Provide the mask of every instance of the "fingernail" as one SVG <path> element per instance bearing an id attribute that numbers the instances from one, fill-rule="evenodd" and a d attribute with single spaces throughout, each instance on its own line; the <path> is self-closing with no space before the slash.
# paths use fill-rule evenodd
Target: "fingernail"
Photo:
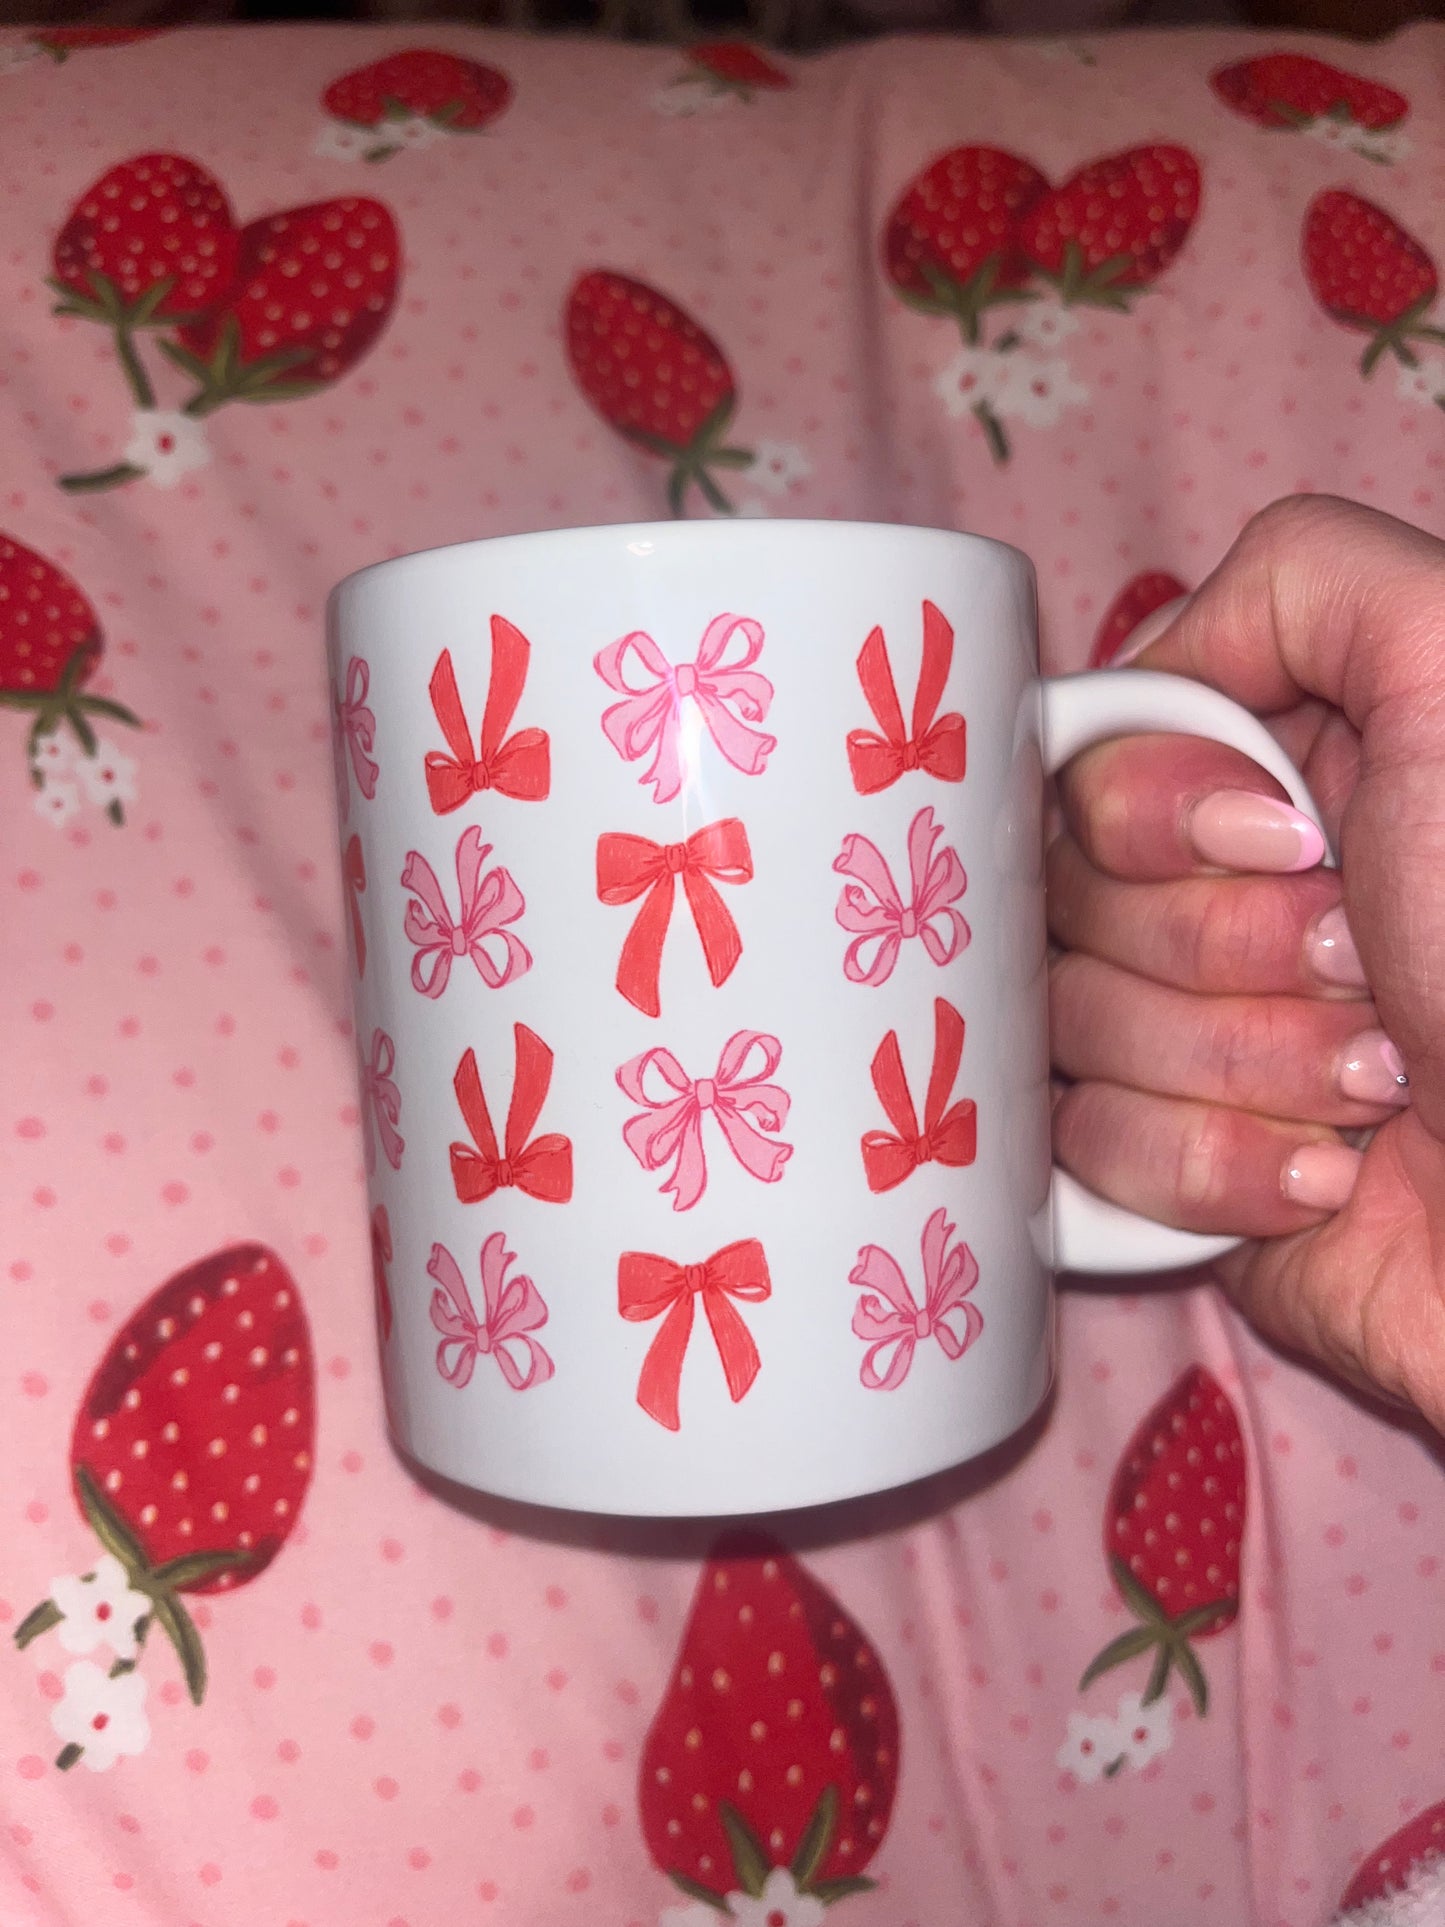
<path id="1" fill-rule="evenodd" d="M 1383 1030 L 1373 1028 L 1360 1033 L 1347 1045 L 1340 1061 L 1337 1075 L 1338 1087 L 1344 1096 L 1361 1102 L 1402 1106 L 1410 1101 L 1409 1081 L 1399 1051 Z"/>
<path id="2" fill-rule="evenodd" d="M 1283 1194 L 1293 1202 L 1314 1209 L 1333 1211 L 1340 1209 L 1350 1198 L 1362 1160 L 1362 1154 L 1339 1144 L 1313 1143 L 1302 1147 L 1287 1161 L 1282 1177 Z"/>
<path id="3" fill-rule="evenodd" d="M 1348 988 L 1367 987 L 1367 979 L 1343 907 L 1338 904 L 1318 919 L 1306 938 L 1306 960 L 1309 967 L 1319 979 L 1328 984 Z"/>
<path id="4" fill-rule="evenodd" d="M 1191 598 L 1182 595 L 1166 603 L 1142 619 L 1109 664 L 1111 668 L 1128 667 L 1175 621 L 1187 606 Z"/>
<path id="5" fill-rule="evenodd" d="M 1322 833 L 1307 817 L 1287 804 L 1252 791 L 1223 790 L 1205 797 L 1196 805 L 1189 822 L 1189 835 L 1197 853 L 1207 862 L 1229 870 L 1283 874 L 1305 871 L 1320 863 L 1326 848 Z"/>

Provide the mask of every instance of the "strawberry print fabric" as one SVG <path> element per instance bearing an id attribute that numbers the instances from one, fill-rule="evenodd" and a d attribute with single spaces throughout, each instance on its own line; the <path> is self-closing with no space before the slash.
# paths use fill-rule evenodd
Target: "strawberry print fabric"
<path id="1" fill-rule="evenodd" d="M 319 637 L 327 587 L 378 557 L 485 534 L 682 514 L 883 519 L 968 528 L 1022 545 L 1037 559 L 1049 667 L 1104 663 L 1211 567 L 1249 512 L 1291 489 L 1335 489 L 1445 533 L 1441 29 L 1363 48 L 1212 32 L 1061 42 L 886 41 L 801 61 L 716 42 L 684 52 L 413 27 L 15 33 L 0 47 L 4 484 L 0 513 L 0 785 L 4 1022 L 0 1631 L 0 1922 L 415 1927 L 454 1917 L 511 1927 L 816 1926 L 1312 1927 L 1433 1921 L 1445 1852 L 1445 1562 L 1439 1449 L 1263 1346 L 1205 1288 L 1064 1291 L 1057 1392 L 1019 1440 L 926 1488 L 736 1533 L 554 1517 L 422 1485 L 388 1448 L 374 1352 L 405 1319 L 424 1328 L 448 1400 L 495 1386 L 533 1412 L 569 1298 L 512 1233 L 449 1243 L 408 1276 L 362 1186 L 368 1164 L 404 1171 L 410 1122 L 391 1036 L 352 1034 L 347 981 L 367 966 L 358 904 L 391 901 L 415 948 L 414 996 L 495 998 L 528 961 L 527 877 L 488 798 L 545 799 L 551 744 L 526 688 L 531 638 L 503 631 L 491 688 L 462 700 L 450 660 L 417 638 L 438 727 L 424 769 L 398 770 L 360 657 L 330 687 Z M 748 1395 L 771 1274 L 762 1244 L 715 1248 L 688 1213 L 723 1162 L 792 1188 L 809 1182 L 776 1039 L 740 1031 L 712 1063 L 673 1056 L 657 963 L 669 947 L 720 983 L 749 939 L 751 851 L 728 819 L 675 849 L 604 834 L 595 887 L 616 918 L 618 1010 L 655 1014 L 655 1048 L 617 1065 L 634 1155 L 678 1208 L 674 1241 L 620 1263 L 617 1311 L 638 1326 L 642 1409 L 687 1436 L 683 1357 Z M 932 672 L 902 687 L 870 611 L 837 653 L 860 816 L 838 870 L 838 967 L 877 977 L 905 942 L 965 942 L 968 872 L 992 854 L 940 844 L 924 809 L 909 850 L 868 844 L 866 799 L 907 770 L 967 783 L 966 732 Z M 740 617 L 715 632 L 621 636 L 585 676 L 627 781 L 667 794 L 679 708 L 738 767 L 762 773 L 774 749 L 767 648 Z M 919 1204 L 916 1233 L 836 1280 L 851 1369 L 881 1398 L 979 1339 L 969 1225 Z M 452 1172 L 461 1197 L 567 1198 L 573 1149 L 545 1038 L 518 1025 L 511 1051 L 457 1063 Z M 974 1154 L 964 1027 L 941 1002 L 931 1065 L 879 1026 L 853 1040 L 878 1101 L 856 1178 L 881 1190 Z M 357 825 L 404 775 L 457 827 L 444 862 L 368 876 Z M 920 608 L 931 661 L 987 644 Z"/>

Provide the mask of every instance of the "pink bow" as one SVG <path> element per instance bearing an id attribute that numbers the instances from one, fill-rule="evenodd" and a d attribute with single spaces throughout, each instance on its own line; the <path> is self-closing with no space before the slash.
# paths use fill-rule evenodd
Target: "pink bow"
<path id="1" fill-rule="evenodd" d="M 674 1165 L 660 1191 L 673 1196 L 673 1210 L 681 1211 L 694 1206 L 706 1190 L 707 1172 L 701 1129 L 703 1113 L 710 1110 L 738 1162 L 753 1176 L 768 1184 L 778 1181 L 794 1147 L 765 1137 L 786 1125 L 791 1099 L 781 1087 L 768 1081 L 778 1068 L 783 1050 L 777 1038 L 755 1031 L 738 1031 L 724 1045 L 713 1077 L 691 1080 L 671 1051 L 654 1047 L 626 1063 L 615 1073 L 619 1086 L 630 1099 L 648 1108 L 625 1123 L 623 1138 L 644 1170 L 657 1171 L 672 1160 Z M 648 1094 L 649 1071 L 666 1087 L 660 1095 Z M 748 1077 L 743 1072 L 755 1050 L 762 1057 L 759 1067 Z"/>
<path id="2" fill-rule="evenodd" d="M 419 948 L 410 968 L 413 987 L 432 1000 L 440 997 L 446 988 L 454 960 L 468 955 L 485 983 L 494 990 L 512 981 L 531 968 L 532 956 L 517 936 L 504 927 L 523 915 L 526 901 L 508 870 L 499 866 L 483 874 L 483 866 L 493 847 L 483 842 L 481 829 L 474 825 L 463 832 L 456 846 L 455 861 L 460 897 L 460 918 L 454 924 L 433 868 L 419 852 L 409 850 L 401 878 L 402 886 L 420 900 L 407 904 L 404 927 L 407 938 Z M 488 943 L 503 946 L 500 960 L 487 950 Z"/>
<path id="3" fill-rule="evenodd" d="M 968 1298 L 979 1278 L 979 1267 L 967 1243 L 949 1244 L 956 1227 L 948 1223 L 946 1210 L 940 1207 L 926 1221 L 921 1240 L 925 1298 L 920 1310 L 895 1259 L 877 1245 L 864 1245 L 848 1282 L 866 1289 L 852 1317 L 852 1331 L 869 1346 L 859 1371 L 865 1389 L 894 1390 L 908 1377 L 918 1342 L 934 1337 L 948 1360 L 958 1360 L 983 1331 L 983 1316 Z M 964 1322 L 961 1336 L 947 1321 L 960 1313 Z M 895 1349 L 881 1373 L 877 1361 L 891 1346 Z"/>
<path id="4" fill-rule="evenodd" d="M 375 1134 L 379 1134 L 386 1159 L 393 1169 L 401 1168 L 404 1140 L 397 1129 L 401 1104 L 400 1092 L 392 1076 L 395 1066 L 395 1047 L 390 1035 L 377 1028 L 373 1034 L 370 1059 L 362 1064 L 363 1119 L 367 1171 L 376 1169 L 376 1149 Z"/>
<path id="5" fill-rule="evenodd" d="M 554 1374 L 553 1360 L 529 1334 L 547 1323 L 548 1308 L 530 1277 L 519 1274 L 507 1278 L 507 1270 L 515 1261 L 515 1254 L 507 1251 L 504 1233 L 492 1232 L 480 1249 L 480 1268 L 486 1315 L 479 1319 L 457 1263 L 450 1252 L 439 1243 L 433 1245 L 427 1271 L 438 1287 L 431 1296 L 430 1319 L 442 1336 L 436 1352 L 437 1370 L 446 1381 L 460 1389 L 469 1383 L 479 1356 L 493 1355 L 507 1383 L 517 1392 L 545 1382 Z"/>
<path id="6" fill-rule="evenodd" d="M 653 784 L 655 801 L 662 804 L 678 796 L 684 772 L 681 742 L 682 704 L 691 698 L 724 760 L 747 775 L 762 774 L 777 739 L 747 726 L 765 720 L 775 689 L 762 673 L 751 668 L 764 646 L 762 625 L 749 618 L 720 614 L 707 626 L 693 663 L 673 665 L 650 636 L 640 631 L 628 634 L 596 655 L 595 668 L 606 684 L 626 699 L 605 711 L 601 723 L 606 735 L 624 761 L 640 760 L 651 750 L 652 760 L 640 782 Z M 635 687 L 627 678 L 628 653 L 634 654 L 647 679 Z M 744 637 L 744 652 L 733 662 L 724 660 L 735 636 Z"/>
<path id="7" fill-rule="evenodd" d="M 375 741 L 375 715 L 365 703 L 369 690 L 369 667 L 363 658 L 352 657 L 347 665 L 345 695 L 333 698 L 337 788 L 342 819 L 349 815 L 350 799 L 347 759 L 363 797 L 369 800 L 374 798 L 380 767 L 369 755 Z"/>
<path id="8" fill-rule="evenodd" d="M 882 855 L 871 841 L 859 834 L 847 835 L 833 871 L 857 879 L 843 888 L 834 914 L 843 930 L 856 933 L 844 958 L 844 972 L 849 981 L 874 986 L 884 983 L 894 971 L 902 940 L 920 937 L 929 956 L 939 967 L 949 963 L 969 943 L 971 933 L 963 916 L 948 906 L 964 892 L 968 879 L 953 847 L 935 848 L 944 830 L 935 823 L 932 808 L 924 808 L 914 817 L 907 836 L 911 895 L 905 904 Z M 877 942 L 870 962 L 864 962 L 865 948 Z"/>

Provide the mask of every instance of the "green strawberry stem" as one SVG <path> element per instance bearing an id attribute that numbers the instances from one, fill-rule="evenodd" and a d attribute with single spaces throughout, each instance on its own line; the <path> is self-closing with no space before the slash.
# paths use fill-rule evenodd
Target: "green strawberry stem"
<path id="1" fill-rule="evenodd" d="M 904 302 L 921 312 L 948 315 L 958 322 L 966 345 L 975 346 L 981 341 L 982 317 L 989 308 L 1000 305 L 1027 303 L 1039 299 L 1037 292 L 1026 287 L 999 287 L 997 283 L 1002 256 L 995 255 L 986 260 L 965 284 L 952 279 L 934 264 L 926 261 L 918 264 L 931 292 L 927 297 L 899 291 Z"/>
<path id="2" fill-rule="evenodd" d="M 1361 375 L 1369 378 L 1385 353 L 1393 353 L 1406 368 L 1418 366 L 1417 358 L 1409 345 L 1410 341 L 1445 341 L 1445 329 L 1420 324 L 1436 298 L 1432 289 L 1389 323 L 1379 329 L 1361 358 Z M 1355 327 L 1375 325 L 1341 313 L 1338 318 Z"/>
<path id="3" fill-rule="evenodd" d="M 0 689 L 0 707 L 32 712 L 35 716 L 28 736 L 27 753 L 31 760 L 32 781 L 40 788 L 44 778 L 33 760 L 40 740 L 66 723 L 87 755 L 95 755 L 97 739 L 88 719 L 92 714 L 139 729 L 141 720 L 128 708 L 108 698 L 82 692 L 79 686 L 80 676 L 91 654 L 83 644 L 67 661 L 55 689 L 43 692 Z"/>
<path id="4" fill-rule="evenodd" d="M 839 1800 L 837 1787 L 831 1783 L 824 1788 L 802 1832 L 788 1868 L 799 1894 L 810 1894 L 826 1907 L 850 1895 L 871 1891 L 876 1883 L 863 1876 L 846 1876 L 819 1881 L 818 1870 L 825 1863 L 836 1832 Z M 718 1812 L 731 1851 L 737 1888 L 753 1899 L 761 1896 L 777 1863 L 770 1860 L 762 1842 L 745 1817 L 727 1801 L 719 1801 Z M 669 1877 L 684 1894 L 729 1916 L 725 1895 L 675 1870 Z"/>
<path id="5" fill-rule="evenodd" d="M 68 493 L 102 492 L 143 478 L 149 471 L 127 461 L 103 470 L 71 474 L 59 477 L 59 486 Z"/>
<path id="6" fill-rule="evenodd" d="M 304 398 L 326 387 L 324 381 L 285 380 L 286 373 L 314 360 L 314 348 L 296 347 L 248 361 L 243 360 L 240 324 L 235 314 L 226 316 L 209 362 L 174 341 L 162 340 L 160 349 L 177 368 L 200 383 L 197 391 L 183 405 L 183 412 L 199 420 L 230 402 L 277 402 Z"/>
<path id="7" fill-rule="evenodd" d="M 726 395 L 704 422 L 686 447 L 642 429 L 628 428 L 622 431 L 634 444 L 672 463 L 667 492 L 670 511 L 677 520 L 686 515 L 685 499 L 689 488 L 695 484 L 715 513 L 731 516 L 736 511 L 709 471 L 714 467 L 743 470 L 751 466 L 755 458 L 753 450 L 723 445 L 723 439 L 736 405 L 736 396 Z"/>
<path id="8" fill-rule="evenodd" d="M 193 1704 L 203 1703 L 208 1671 L 199 1632 L 177 1594 L 223 1571 L 243 1568 L 253 1555 L 239 1548 L 189 1553 L 153 1567 L 127 1523 L 111 1505 L 86 1466 L 75 1468 L 76 1486 L 84 1516 L 104 1548 L 125 1568 L 128 1586 L 151 1601 L 149 1612 L 135 1623 L 137 1651 L 132 1659 L 115 1661 L 109 1672 L 112 1679 L 136 1669 L 152 1622 L 157 1622 L 175 1647 Z M 42 1634 L 61 1622 L 65 1614 L 48 1598 L 26 1615 L 12 1636 L 21 1650 Z M 66 1745 L 54 1762 L 59 1770 L 68 1771 L 81 1757 L 84 1748 L 73 1742 Z"/>
<path id="9" fill-rule="evenodd" d="M 46 282 L 59 296 L 55 314 L 96 321 L 110 329 L 121 366 L 138 408 L 154 409 L 156 395 L 135 347 L 134 335 L 137 330 L 183 324 L 190 317 L 173 315 L 159 316 L 157 312 L 175 285 L 175 276 L 164 277 L 151 285 L 135 302 L 127 303 L 113 279 L 93 269 L 88 277 L 92 293 L 89 297 L 54 277 Z"/>
<path id="10" fill-rule="evenodd" d="M 1092 269 L 1087 269 L 1083 250 L 1075 240 L 1066 244 L 1061 269 L 1054 273 L 1039 267 L 1038 272 L 1054 286 L 1064 306 L 1087 305 L 1127 313 L 1131 302 L 1145 288 L 1138 284 L 1119 286 L 1121 276 L 1138 266 L 1134 256 L 1126 252 L 1111 257 Z"/>
<path id="11" fill-rule="evenodd" d="M 987 401 L 982 400 L 975 404 L 972 411 L 982 427 L 995 463 L 1000 466 L 1008 462 L 1011 452 L 1010 445 L 1000 419 Z"/>
<path id="12" fill-rule="evenodd" d="M 1078 1683 L 1081 1692 L 1107 1671 L 1150 1651 L 1154 1657 L 1140 1704 L 1151 1705 L 1164 1694 L 1172 1669 L 1178 1668 L 1199 1715 L 1207 1713 L 1208 1693 L 1206 1678 L 1190 1643 L 1193 1636 L 1219 1628 L 1235 1616 L 1238 1602 L 1226 1598 L 1197 1607 L 1171 1618 L 1118 1556 L 1110 1560 L 1112 1575 L 1123 1598 L 1142 1623 L 1117 1637 L 1091 1662 Z"/>

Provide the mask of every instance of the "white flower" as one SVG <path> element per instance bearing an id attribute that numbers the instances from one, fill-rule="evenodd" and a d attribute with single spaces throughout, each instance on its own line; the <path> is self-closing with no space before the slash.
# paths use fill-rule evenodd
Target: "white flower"
<path id="1" fill-rule="evenodd" d="M 134 1671 L 112 1678 L 92 1661 L 83 1658 L 71 1664 L 65 1673 L 63 1697 L 51 1713 L 51 1727 L 66 1745 L 81 1748 L 80 1759 L 92 1771 L 107 1771 L 121 1755 L 137 1755 L 145 1751 L 150 1739 L 150 1728 L 144 1709 L 147 1687 L 143 1674 Z"/>
<path id="2" fill-rule="evenodd" d="M 772 511 L 768 503 L 760 498 L 746 498 L 737 504 L 735 514 L 737 519 L 770 519 Z"/>
<path id="3" fill-rule="evenodd" d="M 649 104 L 654 112 L 663 117 L 679 118 L 725 108 L 734 97 L 731 90 L 709 87 L 693 76 L 686 76 L 668 83 L 651 95 Z"/>
<path id="4" fill-rule="evenodd" d="M 1065 362 L 1060 359 L 1037 359 L 1023 354 L 1009 357 L 1006 386 L 992 402 L 1000 415 L 1014 417 L 1033 427 L 1052 427 L 1067 408 L 1089 401 L 1089 391 L 1074 380 Z"/>
<path id="5" fill-rule="evenodd" d="M 995 403 L 1004 391 L 1009 379 L 1008 358 L 990 350 L 965 347 L 935 379 L 934 387 L 950 417 L 960 417 L 970 412 L 980 403 Z"/>
<path id="6" fill-rule="evenodd" d="M 58 828 L 63 828 L 81 808 L 81 797 L 75 785 L 69 782 L 49 780 L 45 783 L 35 798 L 34 807 L 37 813 Z"/>
<path id="7" fill-rule="evenodd" d="M 1355 137 L 1362 131 L 1355 122 L 1338 119 L 1329 115 L 1320 115 L 1311 120 L 1304 130 L 1309 136 L 1324 145 L 1335 150 L 1352 148 L 1355 144 Z"/>
<path id="8" fill-rule="evenodd" d="M 1045 350 L 1055 348 L 1079 331 L 1081 324 L 1077 316 L 1056 303 L 1039 302 L 1023 306 L 1012 329 L 1024 343 L 1036 349 Z"/>
<path id="9" fill-rule="evenodd" d="M 327 120 L 318 131 L 313 148 L 314 155 L 319 158 L 347 162 L 361 161 L 375 141 L 375 131 L 336 120 Z"/>
<path id="10" fill-rule="evenodd" d="M 1139 1771 L 1157 1756 L 1169 1750 L 1174 1740 L 1172 1705 L 1166 1695 L 1144 1707 L 1139 1693 L 1130 1693 L 1120 1700 L 1115 1717 L 1116 1739 L 1125 1764 Z"/>
<path id="11" fill-rule="evenodd" d="M 1396 164 L 1410 157 L 1413 147 L 1404 132 L 1393 129 L 1373 130 L 1356 127 L 1352 143 L 1356 152 L 1368 159 L 1388 165 Z"/>
<path id="12" fill-rule="evenodd" d="M 126 1569 L 108 1552 L 98 1559 L 94 1569 L 82 1575 L 58 1577 L 50 1582 L 49 1597 L 64 1616 L 57 1629 L 58 1641 L 66 1652 L 79 1655 L 91 1653 L 97 1646 L 106 1645 L 118 1659 L 133 1659 L 137 1650 L 135 1624 L 151 1612 L 151 1603 L 146 1595 L 130 1588 Z"/>
<path id="13" fill-rule="evenodd" d="M 773 494 L 782 495 L 795 483 L 806 481 L 813 474 L 812 465 L 803 449 L 796 445 L 782 442 L 764 441 L 756 444 L 753 463 L 748 472 L 751 480 Z"/>
<path id="14" fill-rule="evenodd" d="M 720 1919 L 725 1919 L 716 1908 L 699 1903 L 687 1907 L 666 1909 L 660 1917 L 658 1927 L 719 1927 Z"/>
<path id="15" fill-rule="evenodd" d="M 78 758 L 76 769 L 87 796 L 91 802 L 103 808 L 117 802 L 124 804 L 134 801 L 136 793 L 135 779 L 136 767 L 134 760 L 121 752 L 117 746 L 105 738 L 97 740 L 95 754 Z"/>
<path id="16" fill-rule="evenodd" d="M 57 728 L 41 735 L 30 750 L 30 765 L 51 781 L 71 775 L 75 754 L 74 745 L 69 733 L 63 733 Z"/>
<path id="17" fill-rule="evenodd" d="M 386 145 L 413 149 L 426 147 L 442 137 L 444 129 L 423 116 L 413 115 L 399 119 L 386 121 L 375 132 Z"/>
<path id="18" fill-rule="evenodd" d="M 1095 1784 L 1120 1757 L 1123 1750 L 1119 1730 L 1115 1721 L 1107 1717 L 1089 1715 L 1076 1711 L 1069 1714 L 1068 1736 L 1056 1755 L 1056 1764 L 1085 1784 Z"/>
<path id="19" fill-rule="evenodd" d="M 178 484 L 187 472 L 208 465 L 210 454 L 202 423 L 179 411 L 144 409 L 135 414 L 131 438 L 124 451 L 126 461 L 141 469 L 155 486 L 168 490 Z"/>
<path id="20" fill-rule="evenodd" d="M 727 1907 L 738 1927 L 822 1927 L 826 1917 L 824 1904 L 811 1894 L 800 1893 L 791 1874 L 786 1868 L 778 1867 L 770 1872 L 761 1895 L 755 1897 L 736 1892 L 727 1895 Z"/>
<path id="21" fill-rule="evenodd" d="M 1402 365 L 1397 369 L 1396 384 L 1398 396 L 1401 400 L 1428 407 L 1445 399 L 1445 354 L 1437 352 L 1420 355 L 1414 368 Z"/>

